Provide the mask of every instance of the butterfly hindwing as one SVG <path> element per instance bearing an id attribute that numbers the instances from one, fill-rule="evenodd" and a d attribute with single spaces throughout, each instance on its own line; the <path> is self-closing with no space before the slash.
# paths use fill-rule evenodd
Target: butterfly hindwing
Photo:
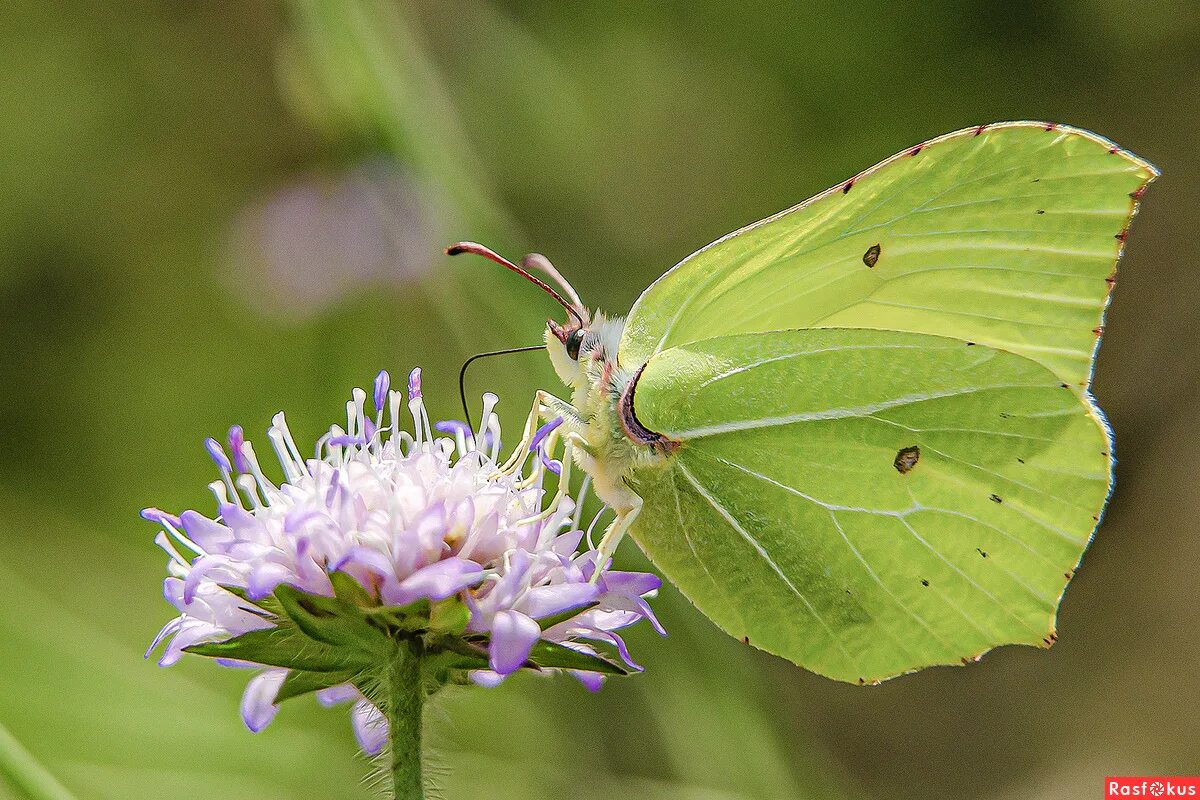
<path id="1" fill-rule="evenodd" d="M 621 363 L 634 368 L 666 348 L 721 335 L 818 326 L 865 327 L 950 336 L 1016 352 L 1042 363 L 1082 395 L 1086 386 L 1117 259 L 1140 193 L 1157 172 L 1151 165 L 1094 134 L 1057 124 L 1015 122 L 962 130 L 913 147 L 800 205 L 722 238 L 687 258 L 645 291 L 630 313 L 620 346 Z"/>
<path id="2" fill-rule="evenodd" d="M 1003 643 L 1050 644 L 1059 600 L 1104 507 L 1110 480 L 1107 435 L 1090 409 L 1051 370 L 1023 356 L 944 337 L 861 329 L 816 329 L 721 337 L 675 347 L 653 356 L 638 378 L 633 410 L 641 424 L 679 443 L 659 467 L 635 472 L 630 483 L 645 503 L 631 533 L 650 558 L 706 615 L 732 635 L 827 676 L 853 682 L 878 680 L 930 665 L 960 663 Z"/>

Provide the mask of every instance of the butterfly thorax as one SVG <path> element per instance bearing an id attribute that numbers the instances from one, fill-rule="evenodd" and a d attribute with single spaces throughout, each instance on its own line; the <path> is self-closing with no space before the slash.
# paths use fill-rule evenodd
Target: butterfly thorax
<path id="1" fill-rule="evenodd" d="M 577 359 L 571 359 L 560 341 L 547 330 L 547 346 L 553 366 L 561 379 L 571 388 L 575 419 L 567 419 L 566 424 L 583 437 L 590 451 L 581 455 L 582 466 L 592 477 L 596 493 L 609 505 L 618 510 L 627 509 L 636 502 L 625 481 L 632 471 L 641 466 L 650 466 L 663 458 L 653 448 L 630 437 L 621 421 L 620 402 L 641 365 L 621 365 L 616 357 L 624 325 L 624 318 L 609 318 L 597 311 L 591 317 Z"/>

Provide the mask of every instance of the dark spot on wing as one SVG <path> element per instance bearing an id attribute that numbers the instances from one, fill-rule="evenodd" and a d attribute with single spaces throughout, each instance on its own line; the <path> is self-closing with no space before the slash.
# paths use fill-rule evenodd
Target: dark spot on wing
<path id="1" fill-rule="evenodd" d="M 980 557 L 986 558 L 988 557 L 988 553 L 979 548 L 976 548 L 977 552 L 982 556 Z"/>
<path id="2" fill-rule="evenodd" d="M 854 179 L 850 179 L 843 187 L 842 190 L 844 194 L 848 193 L 854 185 Z"/>
<path id="3" fill-rule="evenodd" d="M 1031 181 L 1033 183 L 1035 183 L 1040 182 L 1040 178 L 1036 178 Z"/>
<path id="4" fill-rule="evenodd" d="M 1002 498 L 995 494 L 991 494 L 989 498 L 992 501 L 998 504 L 1003 502 Z"/>
<path id="5" fill-rule="evenodd" d="M 926 579 L 921 579 L 921 582 L 924 587 L 928 587 L 930 584 L 928 580 Z"/>
<path id="6" fill-rule="evenodd" d="M 860 677 L 858 679 L 858 684 L 861 685 L 865 685 L 866 682 L 864 678 Z"/>
<path id="7" fill-rule="evenodd" d="M 1017 459 L 1015 459 L 1019 462 L 1017 463 L 1024 464 L 1026 463 L 1023 458 L 1017 457 Z"/>
<path id="8" fill-rule="evenodd" d="M 985 124 L 986 125 L 979 125 L 975 130 L 974 135 L 977 136 L 981 134 L 989 127 Z"/>
<path id="9" fill-rule="evenodd" d="M 1146 186 L 1143 186 L 1138 189 L 1130 193 L 1130 197 L 1135 200 L 1139 200 L 1143 195 L 1146 189 Z"/>
<path id="10" fill-rule="evenodd" d="M 871 246 L 865 253 L 862 258 L 865 265 L 869 268 L 875 267 L 881 253 L 881 245 L 877 243 Z"/>
<path id="11" fill-rule="evenodd" d="M 1012 414 L 1007 412 L 1000 412 L 999 414 L 1000 418 L 1004 419 L 1008 419 L 1012 417 Z"/>
<path id="12" fill-rule="evenodd" d="M 751 644 L 750 643 L 750 640 L 748 636 L 744 636 L 742 639 L 742 642 L 747 645 Z"/>
<path id="13" fill-rule="evenodd" d="M 1046 213 L 1044 209 L 1038 209 L 1036 212 L 1036 214 L 1041 215 Z"/>
<path id="14" fill-rule="evenodd" d="M 968 346 L 975 346 L 976 344 L 976 342 L 972 341 L 967 341 L 966 344 Z"/>
<path id="15" fill-rule="evenodd" d="M 906 474 L 912 470 L 917 464 L 920 458 L 920 450 L 918 446 L 914 445 L 899 450 L 894 460 L 893 464 L 897 471 L 902 474 Z"/>
<path id="16" fill-rule="evenodd" d="M 915 156 L 919 154 L 923 148 L 923 145 L 917 145 L 910 150 L 909 153 L 910 156 Z"/>
<path id="17" fill-rule="evenodd" d="M 1111 154 L 1116 154 L 1119 152 L 1120 148 L 1116 145 L 1114 143 L 1114 145 L 1110 147 L 1108 151 L 1110 155 Z"/>
<path id="18" fill-rule="evenodd" d="M 1092 329 L 1093 334 L 1100 337 L 1103 333 L 1103 326 L 1099 326 Z"/>
<path id="19" fill-rule="evenodd" d="M 1073 578 L 1075 574 L 1074 570 L 1070 570 L 1070 571 L 1064 573 L 1064 577 L 1069 580 Z"/>
<path id="20" fill-rule="evenodd" d="M 1126 241 L 1127 235 L 1127 230 L 1123 230 L 1116 234 L 1115 234 L 1114 238 L 1122 242 Z"/>
<path id="21" fill-rule="evenodd" d="M 1070 388 L 1069 384 L 1065 383 L 1062 383 L 1060 384 L 1061 388 L 1069 389 Z"/>
<path id="22" fill-rule="evenodd" d="M 1057 128 L 1057 124 L 1053 123 L 1047 123 L 1044 129 L 1047 131 L 1053 131 Z"/>

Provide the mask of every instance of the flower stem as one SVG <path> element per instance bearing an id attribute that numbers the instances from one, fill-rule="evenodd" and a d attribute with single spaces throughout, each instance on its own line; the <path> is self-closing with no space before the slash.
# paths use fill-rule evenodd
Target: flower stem
<path id="1" fill-rule="evenodd" d="M 420 654 L 413 648 L 403 642 L 397 648 L 395 657 L 387 670 L 386 684 L 388 695 L 386 714 L 390 731 L 390 769 L 395 800 L 424 800 L 424 791 L 422 769 L 422 727 L 425 693 L 422 681 Z"/>

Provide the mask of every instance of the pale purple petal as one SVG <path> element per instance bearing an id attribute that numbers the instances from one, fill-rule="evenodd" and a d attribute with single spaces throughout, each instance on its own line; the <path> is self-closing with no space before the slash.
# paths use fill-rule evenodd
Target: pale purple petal
<path id="1" fill-rule="evenodd" d="M 502 675 L 508 675 L 520 668 L 527 660 L 533 646 L 540 637 L 541 631 L 537 623 L 524 614 L 509 610 L 505 610 L 496 614 L 492 624 L 491 640 L 489 645 L 490 665 L 493 670 Z"/>
<path id="2" fill-rule="evenodd" d="M 491 670 L 473 670 L 469 672 L 469 678 L 478 685 L 485 688 L 493 688 L 499 685 L 505 680 L 506 676 Z"/>
<path id="3" fill-rule="evenodd" d="M 249 578 L 247 586 L 247 595 L 254 600 L 261 599 L 273 593 L 279 585 L 295 577 L 294 572 L 283 564 L 267 562 L 260 565 L 254 569 Z"/>
<path id="4" fill-rule="evenodd" d="M 632 660 L 623 639 L 619 636 L 613 633 L 597 629 L 591 629 L 583 633 L 583 637 L 597 641 L 605 641 L 611 643 L 616 647 L 621 658 L 630 668 L 640 672 L 644 669 Z"/>
<path id="5" fill-rule="evenodd" d="M 590 692 L 598 692 L 602 687 L 605 677 L 602 673 L 574 670 L 569 670 L 570 674 L 574 677 Z"/>
<path id="6" fill-rule="evenodd" d="M 639 617 L 647 619 L 660 636 L 667 636 L 666 631 L 646 601 L 636 596 L 618 595 L 609 593 L 600 598 L 600 606 L 606 606 L 613 610 L 628 612 L 639 616 L 625 621 L 621 624 L 613 625 L 605 628 L 612 630 L 637 622 Z"/>
<path id="7" fill-rule="evenodd" d="M 343 703 L 361 699 L 362 695 L 356 687 L 351 684 L 343 684 L 319 690 L 316 693 L 316 697 L 321 706 L 330 707 Z"/>
<path id="8" fill-rule="evenodd" d="M 567 583 L 533 588 L 526 592 L 513 608 L 535 619 L 559 614 L 573 608 L 580 608 L 593 602 L 599 597 L 599 587 L 588 583 Z"/>
<path id="9" fill-rule="evenodd" d="M 233 542 L 234 534 L 228 527 L 204 516 L 193 510 L 186 510 L 180 516 L 179 520 L 188 537 L 202 549 L 209 552 L 219 551 L 225 546 Z"/>
<path id="10" fill-rule="evenodd" d="M 615 571 L 604 572 L 602 579 L 606 591 L 627 595 L 633 597 L 639 597 L 661 588 L 662 583 L 660 578 L 654 574 L 646 573 Z"/>
<path id="11" fill-rule="evenodd" d="M 369 755 L 378 755 L 383 749 L 387 742 L 388 736 L 388 723 L 383 714 L 372 704 L 364 699 L 356 703 L 351 712 L 351 721 L 355 736 L 362 750 Z"/>
<path id="12" fill-rule="evenodd" d="M 384 602 L 391 605 L 405 605 L 418 599 L 441 600 L 449 597 L 464 589 L 477 583 L 483 578 L 483 569 L 479 564 L 459 558 L 448 558 L 417 571 L 404 580 L 394 584 L 385 584 L 381 591 L 381 596 Z"/>
<path id="13" fill-rule="evenodd" d="M 258 733 L 271 722 L 278 710 L 278 706 L 273 702 L 288 673 L 287 669 L 269 669 L 256 676 L 248 683 L 241 702 L 241 711 L 244 722 L 251 732 Z"/>
<path id="14" fill-rule="evenodd" d="M 551 547 L 556 554 L 562 557 L 570 557 L 577 549 L 581 541 L 584 534 L 583 530 L 575 530 L 560 535 L 555 539 Z"/>
<path id="15" fill-rule="evenodd" d="M 394 566 L 385 554 L 378 550 L 362 546 L 356 546 L 349 549 L 346 554 L 333 565 L 333 571 L 338 571 L 347 566 L 358 566 L 380 577 L 394 575 Z"/>

